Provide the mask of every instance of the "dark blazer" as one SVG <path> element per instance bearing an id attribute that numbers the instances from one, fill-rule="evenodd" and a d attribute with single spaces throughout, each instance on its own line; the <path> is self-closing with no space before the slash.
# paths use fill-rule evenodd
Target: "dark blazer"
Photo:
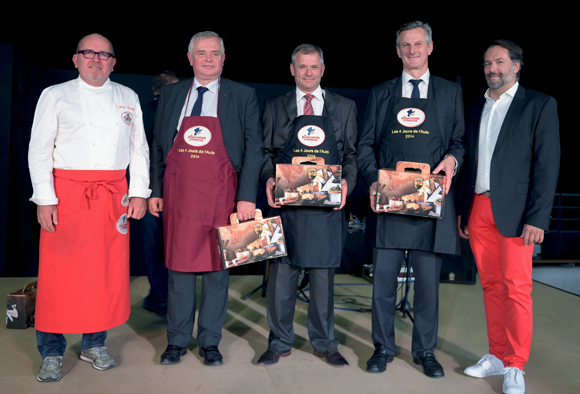
<path id="1" fill-rule="evenodd" d="M 332 93 L 324 88 L 324 100 L 323 116 L 329 117 L 334 127 L 335 137 L 342 164 L 342 177 L 346 180 L 349 194 L 353 191 L 357 180 L 356 147 L 355 149 L 358 134 L 357 127 L 357 113 L 354 101 Z M 275 178 L 275 168 L 273 160 L 278 150 L 283 149 L 292 129 L 294 121 L 297 117 L 296 89 L 293 90 L 283 95 L 266 100 L 263 109 L 262 121 L 264 141 L 264 158 L 262 166 L 261 181 L 264 186 L 269 178 Z"/>
<path id="2" fill-rule="evenodd" d="M 221 77 L 220 82 L 218 113 L 226 151 L 233 166 L 239 175 L 237 200 L 255 202 L 263 153 L 263 145 L 257 97 L 254 89 Z M 154 127 L 154 137 L 151 149 L 152 154 L 151 163 L 151 181 L 152 197 L 162 197 L 163 178 L 166 166 L 166 158 L 173 144 L 181 112 L 186 101 L 193 78 L 173 84 L 164 86 L 161 91 Z"/>
<path id="3" fill-rule="evenodd" d="M 366 111 L 363 130 L 360 135 L 358 150 L 358 164 L 361 175 L 369 186 L 377 180 L 378 159 L 375 155 L 375 149 L 386 122 L 391 97 L 402 97 L 402 78 L 401 76 L 374 87 L 371 91 Z M 457 84 L 435 76 L 431 74 L 429 83 L 432 87 L 436 99 L 439 124 L 445 146 L 445 155 L 450 154 L 457 160 L 458 169 L 463 162 L 465 147 L 462 138 L 464 131 L 464 114 L 461 87 Z"/>
<path id="4" fill-rule="evenodd" d="M 547 231 L 555 194 L 560 163 L 559 123 L 555 98 L 535 91 L 524 89 L 520 84 L 501 127 L 491 161 L 490 186 L 490 196 L 493 215 L 498 229 L 502 235 L 509 237 L 520 237 L 525 223 Z M 477 174 L 480 118 L 486 100 L 482 95 L 473 105 L 468 115 L 467 130 L 465 136 L 467 147 L 466 164 L 460 178 L 458 212 L 461 217 L 461 228 L 465 226 L 472 204 Z"/>

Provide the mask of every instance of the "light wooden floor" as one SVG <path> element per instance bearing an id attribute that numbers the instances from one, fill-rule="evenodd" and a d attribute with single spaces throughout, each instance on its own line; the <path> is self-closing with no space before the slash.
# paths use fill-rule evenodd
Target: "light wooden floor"
<path id="1" fill-rule="evenodd" d="M 118 367 L 107 371 L 97 371 L 88 363 L 79 360 L 81 335 L 66 335 L 69 345 L 65 354 L 61 381 L 54 383 L 38 383 L 35 377 L 42 359 L 37 351 L 35 329 L 19 330 L 0 329 L 0 393 L 12 394 L 29 393 L 154 393 L 158 394 L 189 393 L 385 393 L 501 393 L 503 377 L 496 376 L 485 379 L 471 378 L 463 374 L 463 369 L 476 362 L 487 350 L 484 310 L 480 285 L 441 284 L 439 338 L 436 354 L 447 375 L 441 379 L 430 379 L 414 364 L 410 353 L 412 324 L 408 319 L 398 318 L 396 322 L 398 353 L 384 374 L 368 374 L 364 369 L 373 349 L 370 337 L 370 313 L 336 310 L 336 335 L 340 342 L 339 349 L 351 365 L 347 368 L 333 368 L 314 356 L 307 338 L 306 320 L 307 304 L 299 301 L 296 307 L 295 324 L 297 342 L 291 356 L 270 367 L 255 366 L 258 358 L 267 347 L 268 327 L 266 317 L 266 300 L 257 293 L 245 302 L 239 298 L 260 284 L 261 276 L 232 276 L 230 280 L 229 309 L 220 347 L 225 363 L 222 367 L 206 367 L 201 363 L 195 338 L 191 340 L 188 353 L 179 365 L 161 366 L 158 359 L 166 346 L 165 321 L 139 308 L 148 290 L 146 277 L 132 277 L 132 314 L 128 323 L 109 331 L 106 345 L 116 360 Z M 526 393 L 580 393 L 579 357 L 580 353 L 580 297 L 534 282 L 534 335 L 530 359 L 525 369 Z M 339 274 L 335 290 L 337 305 L 345 298 L 354 298 L 360 307 L 370 307 L 371 286 L 361 279 Z M 0 293 L 6 294 L 29 283 L 31 278 L 0 278 Z M 356 283 L 347 286 L 340 283 Z"/>

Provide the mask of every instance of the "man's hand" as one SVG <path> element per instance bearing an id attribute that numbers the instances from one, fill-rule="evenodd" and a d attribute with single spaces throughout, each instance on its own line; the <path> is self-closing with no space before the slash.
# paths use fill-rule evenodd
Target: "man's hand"
<path id="1" fill-rule="evenodd" d="M 266 191 L 268 202 L 269 205 L 274 208 L 280 208 L 281 206 L 280 204 L 276 204 L 275 201 L 275 179 L 273 178 L 269 178 L 266 184 Z"/>
<path id="2" fill-rule="evenodd" d="M 348 192 L 348 188 L 346 180 L 342 179 L 341 181 L 341 185 L 342 191 L 341 189 L 342 197 L 341 205 L 333 209 L 335 210 L 339 210 L 343 208 L 345 206 L 347 194 Z"/>
<path id="3" fill-rule="evenodd" d="M 376 194 L 377 194 L 376 190 L 377 186 L 377 182 L 374 182 L 370 187 L 369 191 L 370 195 L 370 204 L 371 208 L 373 211 L 378 213 L 375 208 L 376 200 Z"/>
<path id="4" fill-rule="evenodd" d="M 163 199 L 161 198 L 152 197 L 147 200 L 147 209 L 151 215 L 158 217 L 160 216 L 159 213 L 163 211 Z"/>
<path id="5" fill-rule="evenodd" d="M 236 206 L 238 221 L 243 221 L 247 220 L 252 219 L 255 217 L 255 203 L 240 200 L 240 201 L 237 202 L 237 206 Z"/>
<path id="6" fill-rule="evenodd" d="M 535 243 L 540 244 L 544 241 L 544 230 L 527 224 L 524 224 L 523 234 L 519 237 L 522 238 L 524 242 L 524 246 L 531 245 Z"/>
<path id="7" fill-rule="evenodd" d="M 141 219 L 145 215 L 147 208 L 147 204 L 146 199 L 138 197 L 131 197 L 130 200 L 127 213 L 127 218 L 132 218 L 137 220 Z"/>
<path id="8" fill-rule="evenodd" d="M 462 231 L 461 226 L 461 215 L 459 215 L 457 216 L 458 226 L 458 230 L 460 238 L 469 239 L 469 235 L 468 226 L 466 225 Z"/>
<path id="9" fill-rule="evenodd" d="M 43 229 L 51 233 L 55 233 L 55 226 L 58 225 L 58 213 L 56 205 L 37 205 L 37 215 L 38 221 Z"/>
<path id="10" fill-rule="evenodd" d="M 456 162 L 454 158 L 449 154 L 432 172 L 437 174 L 441 172 L 442 169 L 445 173 L 445 195 L 447 195 L 449 191 L 451 184 L 454 172 Z"/>

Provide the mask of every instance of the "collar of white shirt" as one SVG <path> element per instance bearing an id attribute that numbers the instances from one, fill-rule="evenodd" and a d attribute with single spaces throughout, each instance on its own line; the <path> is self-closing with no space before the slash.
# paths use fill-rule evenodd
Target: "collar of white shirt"
<path id="1" fill-rule="evenodd" d="M 517 82 L 509 89 L 501 95 L 497 101 L 501 101 L 507 98 L 511 98 L 515 97 L 515 94 L 519 86 L 519 82 L 515 81 Z M 488 94 L 489 92 L 489 87 L 484 96 L 486 100 L 487 101 L 491 101 L 495 102 L 496 101 L 491 98 L 490 98 Z"/>
<path id="2" fill-rule="evenodd" d="M 415 78 L 410 75 L 404 71 L 403 70 L 402 76 L 402 80 L 403 90 L 406 83 L 407 84 L 410 80 L 415 79 Z M 428 86 L 430 78 L 430 73 L 428 69 L 422 76 L 418 78 L 424 82 L 426 86 Z"/>
<path id="3" fill-rule="evenodd" d="M 193 89 L 197 89 L 200 86 L 205 86 L 211 93 L 216 94 L 217 94 L 217 90 L 219 87 L 219 76 L 217 79 L 211 82 L 206 85 L 202 85 L 198 82 L 197 78 L 194 78 L 194 80 Z"/>
<path id="4" fill-rule="evenodd" d="M 320 101 L 323 101 L 323 91 L 320 85 L 319 85 L 315 91 L 311 93 L 314 97 L 316 99 Z M 296 89 L 296 98 L 297 104 L 307 93 L 302 92 L 297 86 Z"/>

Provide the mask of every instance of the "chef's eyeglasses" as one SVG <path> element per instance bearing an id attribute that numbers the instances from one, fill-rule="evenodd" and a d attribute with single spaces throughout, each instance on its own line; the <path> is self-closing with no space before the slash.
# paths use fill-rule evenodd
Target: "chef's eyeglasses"
<path id="1" fill-rule="evenodd" d="M 81 50 L 77 52 L 82 54 L 84 58 L 88 59 L 92 59 L 97 55 L 100 60 L 106 61 L 115 56 L 111 53 L 105 51 L 97 52 L 90 50 Z"/>

